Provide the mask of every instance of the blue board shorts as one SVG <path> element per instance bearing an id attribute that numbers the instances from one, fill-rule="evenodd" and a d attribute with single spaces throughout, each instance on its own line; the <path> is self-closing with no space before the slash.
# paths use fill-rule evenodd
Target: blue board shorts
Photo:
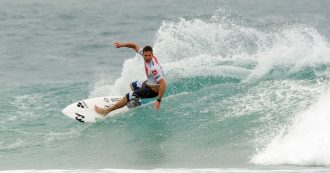
<path id="1" fill-rule="evenodd" d="M 139 98 L 143 99 L 146 98 L 153 98 L 159 95 L 149 87 L 146 84 L 147 81 L 142 81 L 144 82 L 138 81 L 134 81 L 136 82 L 132 82 L 131 84 L 133 88 L 133 91 L 129 93 L 126 94 L 126 97 L 128 102 L 132 100 L 132 99 Z"/>

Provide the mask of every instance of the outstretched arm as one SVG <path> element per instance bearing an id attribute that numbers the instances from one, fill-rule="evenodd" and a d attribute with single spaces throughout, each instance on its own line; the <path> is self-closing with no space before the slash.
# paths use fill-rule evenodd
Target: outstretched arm
<path id="1" fill-rule="evenodd" d="M 124 43 L 119 42 L 115 42 L 113 45 L 117 48 L 126 47 L 134 49 L 138 54 L 138 50 L 139 51 L 141 47 L 137 44 L 133 42 L 122 42 Z"/>

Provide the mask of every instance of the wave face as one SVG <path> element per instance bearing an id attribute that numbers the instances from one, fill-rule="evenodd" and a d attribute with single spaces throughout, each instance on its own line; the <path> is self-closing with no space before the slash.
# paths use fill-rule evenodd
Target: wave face
<path id="1" fill-rule="evenodd" d="M 123 118 L 129 127 L 140 129 L 135 131 L 136 138 L 143 141 L 142 153 L 145 147 L 154 152 L 146 154 L 164 165 L 208 166 L 221 165 L 239 165 L 243 163 L 263 164 L 330 165 L 329 134 L 330 130 L 327 125 L 329 121 L 328 100 L 320 100 L 328 91 L 329 80 L 330 50 L 327 40 L 314 29 L 304 25 L 286 25 L 274 28 L 259 28 L 251 27 L 219 15 L 215 15 L 210 20 L 190 19 L 192 20 L 180 19 L 176 22 L 164 21 L 155 35 L 154 48 L 155 54 L 160 60 L 165 71 L 168 89 L 160 112 L 154 112 L 151 107 L 135 110 Z M 120 77 L 109 87 L 112 95 L 121 95 L 128 91 L 128 86 L 131 81 L 144 78 L 143 63 L 142 58 L 137 56 L 125 61 Z M 95 97 L 99 90 L 104 91 L 102 85 L 96 85 L 90 95 Z"/>

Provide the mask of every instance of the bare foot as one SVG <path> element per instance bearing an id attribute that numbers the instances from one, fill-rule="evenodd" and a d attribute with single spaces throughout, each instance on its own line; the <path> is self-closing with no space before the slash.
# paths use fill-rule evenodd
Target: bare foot
<path id="1" fill-rule="evenodd" d="M 107 113 L 106 109 L 101 108 L 95 105 L 95 111 L 100 114 L 104 116 L 106 116 L 108 112 Z"/>

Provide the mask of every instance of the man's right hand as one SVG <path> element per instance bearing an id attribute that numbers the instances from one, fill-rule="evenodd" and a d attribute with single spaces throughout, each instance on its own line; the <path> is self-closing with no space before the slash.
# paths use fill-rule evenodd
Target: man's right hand
<path id="1" fill-rule="evenodd" d="M 123 45 L 119 42 L 115 42 L 113 45 L 117 48 L 123 47 Z"/>
<path id="2" fill-rule="evenodd" d="M 113 45 L 117 48 L 126 47 L 134 49 L 137 53 L 141 47 L 135 43 L 131 42 L 125 42 L 123 43 L 119 42 L 115 42 Z"/>

